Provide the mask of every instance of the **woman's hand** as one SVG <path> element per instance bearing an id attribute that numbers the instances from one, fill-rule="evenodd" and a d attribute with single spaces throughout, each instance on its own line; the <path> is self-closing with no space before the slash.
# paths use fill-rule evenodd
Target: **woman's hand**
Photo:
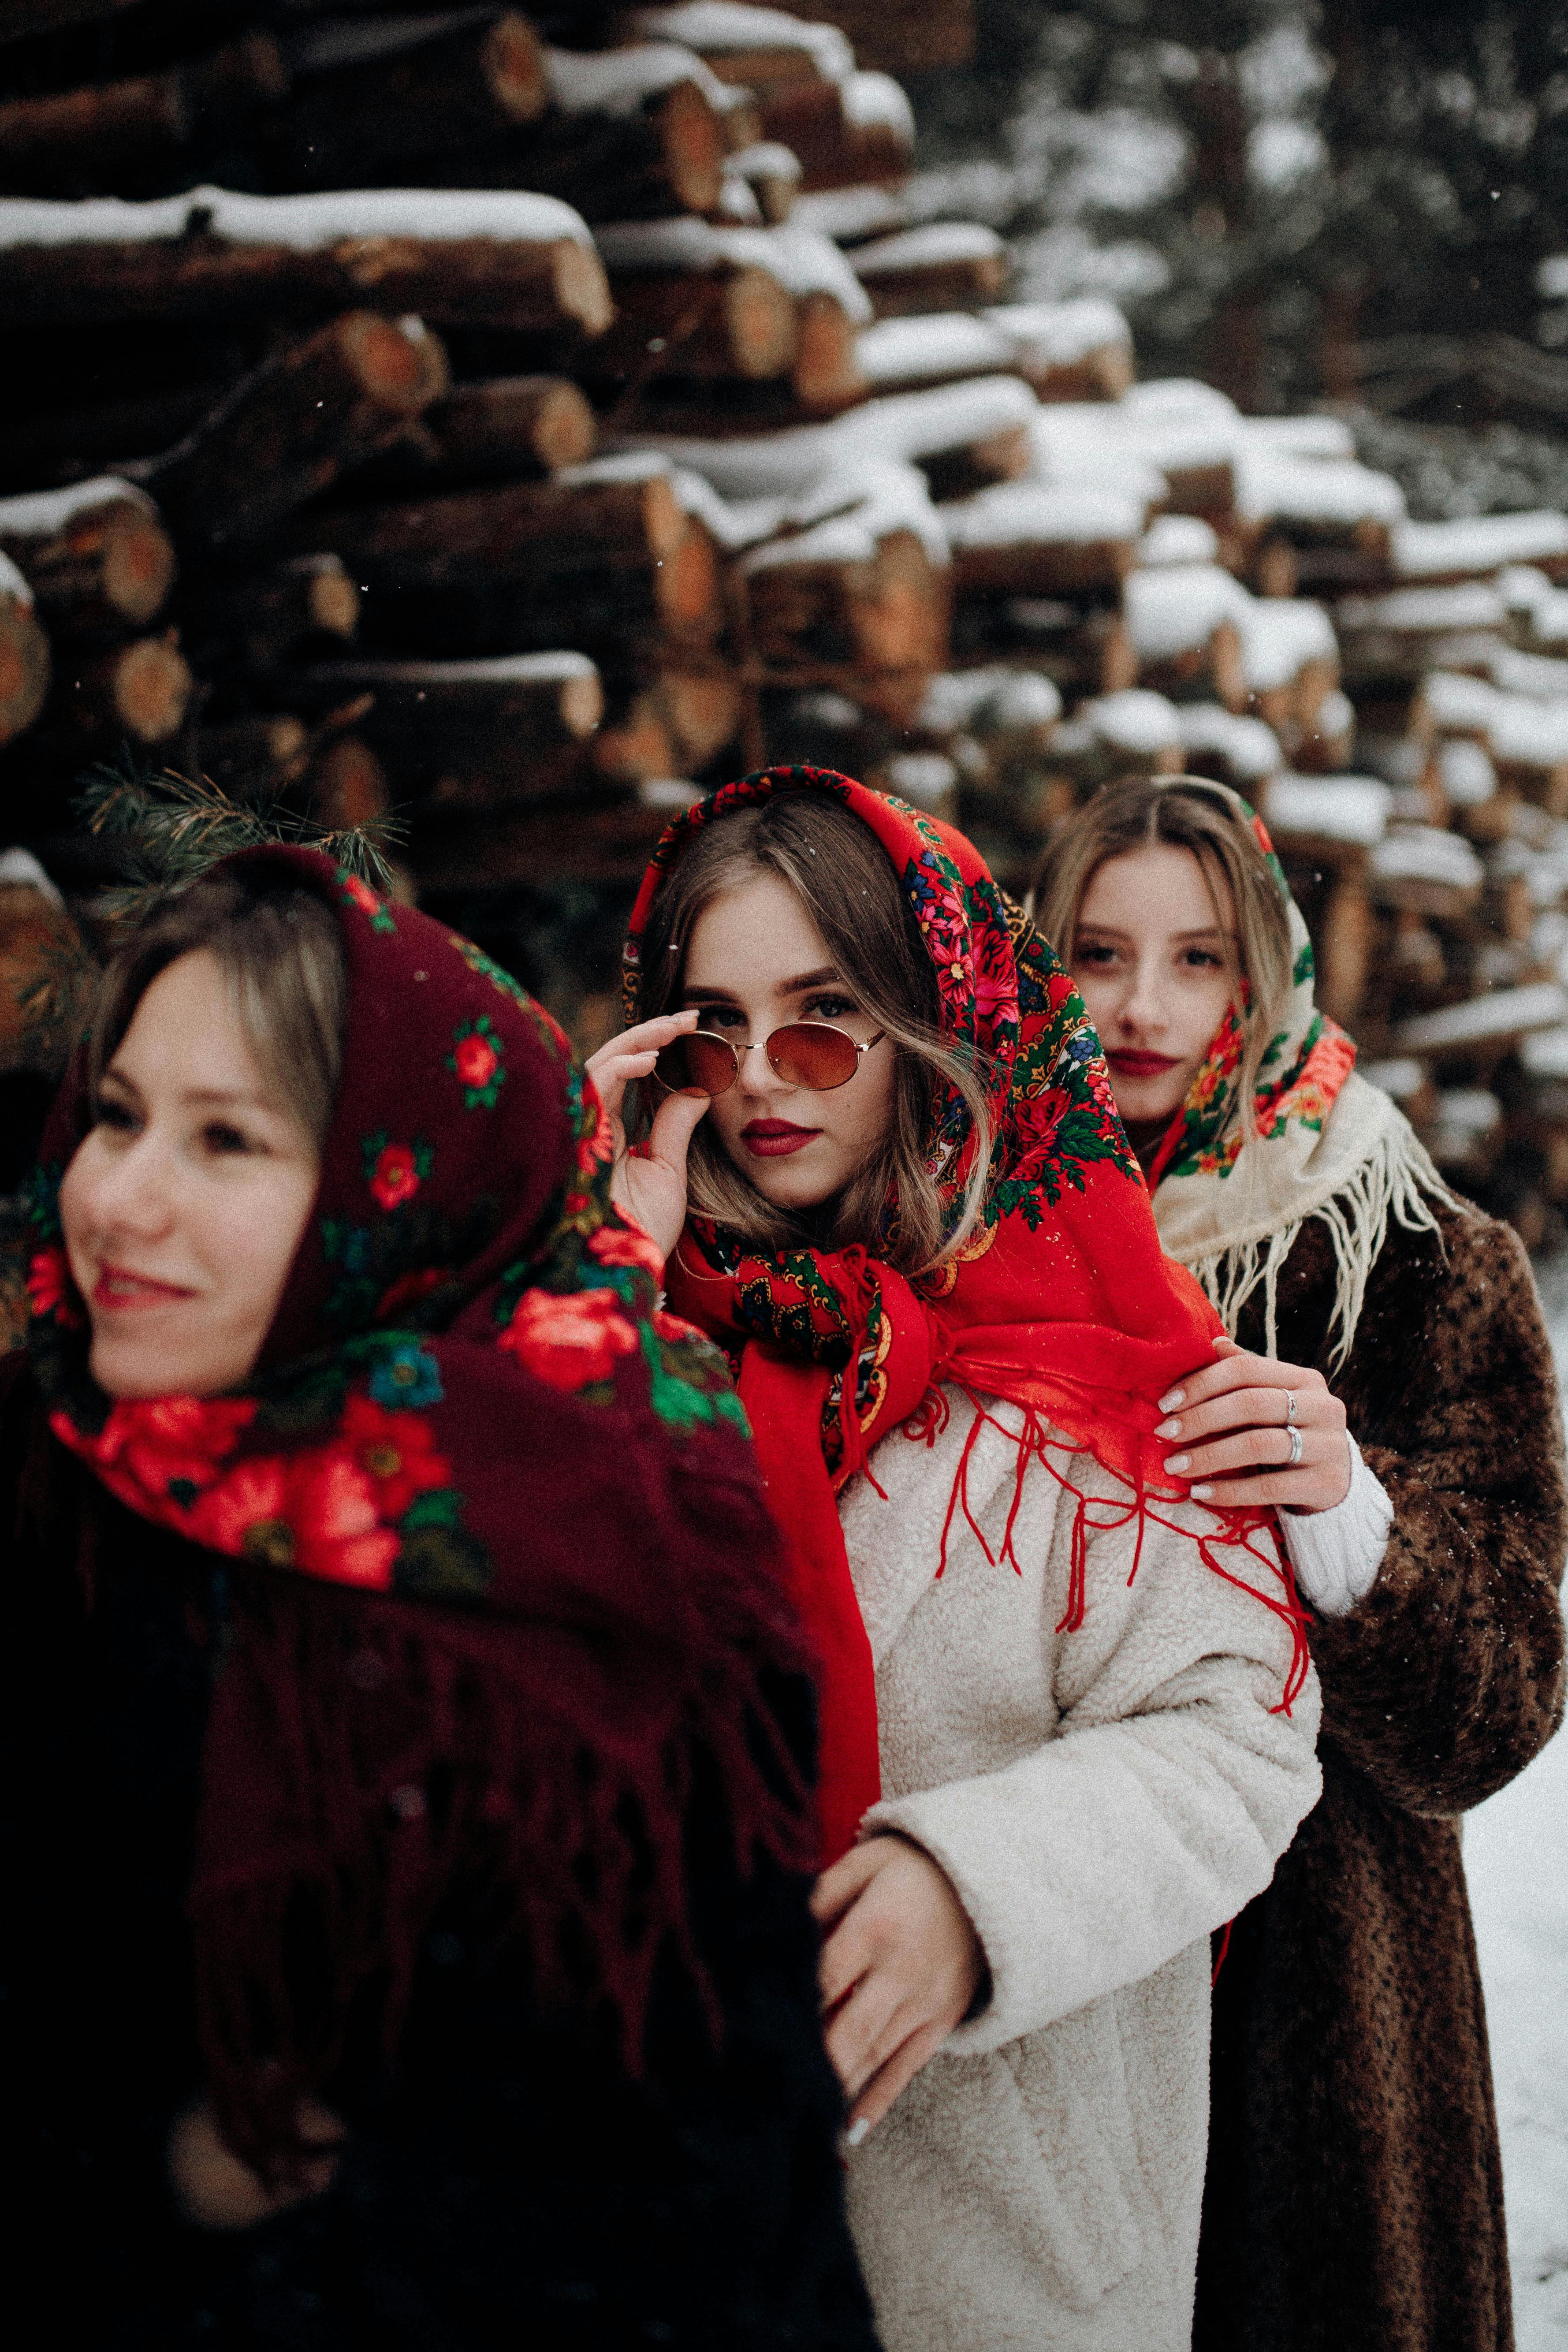
<path id="1" fill-rule="evenodd" d="M 970 2010 L 985 1972 L 979 1939 L 943 1871 L 919 1848 L 896 1836 L 877 1835 L 856 1847 L 819 1878 L 812 1898 L 813 1915 L 827 1934 L 819 1962 L 819 1982 L 827 2025 L 826 2048 L 852 2105 L 847 2140 L 857 2146 Z"/>
<path id="2" fill-rule="evenodd" d="M 585 1064 L 610 1119 L 615 1147 L 611 1192 L 616 1205 L 648 1234 L 668 1261 L 679 1240 L 687 1214 L 687 1153 L 692 1133 L 710 1106 L 708 1096 L 684 1092 L 666 1094 L 655 1114 L 646 1156 L 629 1155 L 621 1108 L 628 1084 L 649 1077 L 661 1049 L 696 1028 L 700 1014 L 696 1008 L 635 1025 L 600 1048 Z"/>
<path id="3" fill-rule="evenodd" d="M 1168 1474 L 1194 1481 L 1189 1491 L 1195 1499 L 1232 1506 L 1268 1504 L 1300 1512 L 1319 1512 L 1342 1503 L 1350 1489 L 1352 1465 L 1344 1407 L 1315 1370 L 1246 1352 L 1228 1338 L 1212 1343 L 1221 1360 L 1202 1367 L 1160 1400 L 1160 1409 L 1171 1416 L 1155 1430 L 1157 1438 L 1182 1441 L 1163 1465 Z M 1290 1429 L 1300 1433 L 1300 1462 L 1291 1464 Z"/>
<path id="4" fill-rule="evenodd" d="M 168 2173 L 183 2217 L 195 2226 L 222 2231 L 250 2228 L 329 2189 L 348 2132 L 342 2120 L 318 2101 L 308 2097 L 300 2101 L 296 2121 L 305 2152 L 293 2179 L 272 2189 L 229 2148 L 220 2133 L 212 2105 L 204 2096 L 182 2112 L 171 2130 L 167 2150 Z"/>

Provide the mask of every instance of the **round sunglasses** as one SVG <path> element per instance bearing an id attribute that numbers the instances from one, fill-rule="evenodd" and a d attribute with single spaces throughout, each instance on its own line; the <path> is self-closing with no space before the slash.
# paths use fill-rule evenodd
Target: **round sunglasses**
<path id="1" fill-rule="evenodd" d="M 834 1024 L 819 1022 L 800 1022 L 777 1027 L 763 1040 L 739 1049 L 721 1034 L 700 1030 L 679 1038 L 659 1052 L 654 1075 L 671 1091 L 696 1091 L 712 1097 L 723 1094 L 738 1081 L 743 1055 L 763 1050 L 772 1069 L 787 1084 L 820 1093 L 843 1087 L 857 1073 L 861 1056 L 887 1034 L 881 1032 L 862 1044 Z"/>

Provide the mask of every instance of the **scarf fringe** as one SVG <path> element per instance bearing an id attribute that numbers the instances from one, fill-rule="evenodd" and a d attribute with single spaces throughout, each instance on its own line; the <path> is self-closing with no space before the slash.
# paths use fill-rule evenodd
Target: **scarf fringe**
<path id="1" fill-rule="evenodd" d="M 1126 1498 L 1085 1495 L 1051 1456 L 1061 1454 L 1073 1464 L 1089 1451 L 1058 1433 L 1032 1406 L 1025 1408 L 1022 1429 L 1013 1430 L 993 1414 L 978 1393 L 963 1389 L 976 1414 L 961 1454 L 942 1531 L 936 1576 L 946 1572 L 949 1536 L 960 1509 L 990 1564 L 1023 1572 L 1012 1541 L 1029 1464 L 1037 1461 L 1074 1503 L 1068 1604 L 1055 1629 L 1058 1634 L 1079 1631 L 1086 1620 L 1088 1553 L 1090 1537 L 1134 1528 L 1132 1561 L 1126 1580 L 1130 1589 L 1139 1571 L 1145 1535 L 1151 1524 L 1194 1542 L 1206 1569 L 1263 1605 L 1291 1630 L 1292 1652 L 1280 1701 L 1272 1711 L 1289 1715 L 1311 1667 L 1307 1613 L 1300 1601 L 1289 1563 L 1278 1537 L 1274 1513 L 1268 1509 L 1227 1511 L 1202 1505 L 1214 1525 L 1198 1531 L 1165 1515 L 1145 1485 L 1125 1480 Z M 1000 1549 L 994 1553 L 969 1505 L 968 1478 L 971 1454 L 983 1425 L 995 1430 L 1016 1447 L 1015 1487 Z M 1220 1552 L 1245 1555 L 1278 1590 L 1264 1588 L 1221 1560 Z M 935 1433 L 906 1424 L 905 1435 L 932 1443 Z"/>
<path id="2" fill-rule="evenodd" d="M 1404 1121 L 1392 1122 L 1374 1148 L 1326 1202 L 1266 1234 L 1219 1247 L 1186 1261 L 1234 1339 L 1242 1311 L 1261 1285 L 1264 1295 L 1266 1353 L 1277 1354 L 1278 1287 L 1280 1275 L 1305 1223 L 1316 1219 L 1328 1228 L 1335 1260 L 1335 1297 L 1328 1327 L 1330 1377 L 1341 1370 L 1351 1350 L 1364 1302 L 1367 1281 L 1387 1237 L 1391 1218 L 1408 1233 L 1441 1234 L 1433 1202 L 1463 1214 L 1465 1205 L 1444 1182 L 1418 1139 Z"/>

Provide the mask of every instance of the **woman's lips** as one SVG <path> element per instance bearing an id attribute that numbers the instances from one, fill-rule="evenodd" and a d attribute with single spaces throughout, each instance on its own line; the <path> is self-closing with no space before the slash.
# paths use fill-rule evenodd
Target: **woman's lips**
<path id="1" fill-rule="evenodd" d="M 1116 1075 L 1130 1078 L 1162 1076 L 1178 1066 L 1179 1057 L 1142 1051 L 1120 1049 L 1108 1052 L 1109 1066 Z"/>
<path id="2" fill-rule="evenodd" d="M 752 1121 L 741 1130 L 741 1139 L 752 1156 L 763 1157 L 786 1156 L 799 1150 L 816 1139 L 821 1130 L 801 1128 L 785 1121 L 767 1119 Z"/>
<path id="3" fill-rule="evenodd" d="M 174 1304 L 195 1295 L 189 1289 L 137 1275 L 130 1270 L 106 1264 L 101 1266 L 92 1294 L 92 1306 L 104 1312 L 131 1312 Z"/>

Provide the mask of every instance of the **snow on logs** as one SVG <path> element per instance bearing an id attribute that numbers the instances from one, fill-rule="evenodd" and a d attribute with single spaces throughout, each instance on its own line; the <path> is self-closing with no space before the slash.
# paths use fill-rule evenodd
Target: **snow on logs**
<path id="1" fill-rule="evenodd" d="M 993 230 L 976 224 L 935 223 L 871 241 L 854 248 L 847 257 L 854 272 L 869 295 L 879 319 L 977 308 L 994 299 L 1005 288 L 1010 267 L 1004 240 Z"/>
<path id="2" fill-rule="evenodd" d="M 612 308 L 604 269 L 580 215 L 547 194 L 392 189 L 255 197 L 205 185 L 184 195 L 141 204 L 105 197 L 71 205 L 24 198 L 0 199 L 0 308 L 16 326 L 280 316 L 311 318 L 358 306 L 397 316 L 416 312 L 437 323 L 597 335 L 609 324 Z"/>
<path id="3" fill-rule="evenodd" d="M 0 550 L 22 573 L 44 619 L 55 634 L 76 636 L 142 628 L 161 613 L 175 579 L 175 550 L 153 501 L 143 489 L 118 478 L 99 478 L 61 489 L 0 499 Z"/>

